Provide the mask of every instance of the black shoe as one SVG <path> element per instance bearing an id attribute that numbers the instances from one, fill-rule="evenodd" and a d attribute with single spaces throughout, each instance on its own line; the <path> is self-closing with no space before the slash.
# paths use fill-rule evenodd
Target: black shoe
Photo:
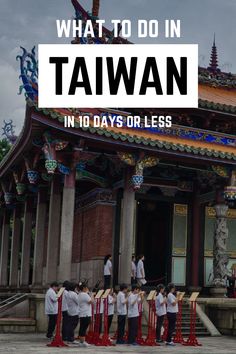
<path id="1" fill-rule="evenodd" d="M 120 344 L 125 344 L 127 343 L 123 340 L 119 340 L 115 343 L 119 345 Z"/>

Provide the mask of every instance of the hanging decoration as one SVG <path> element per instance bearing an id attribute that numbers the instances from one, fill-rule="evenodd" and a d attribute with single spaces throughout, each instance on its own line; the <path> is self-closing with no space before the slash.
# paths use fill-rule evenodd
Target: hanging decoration
<path id="1" fill-rule="evenodd" d="M 24 183 L 23 182 L 24 177 L 25 173 L 25 169 L 23 167 L 22 173 L 21 171 L 20 177 L 16 171 L 13 172 L 13 176 L 16 186 L 17 195 L 20 196 L 22 196 L 25 192 L 26 188 L 26 184 Z"/>
<path id="2" fill-rule="evenodd" d="M 143 172 L 145 168 L 153 167 L 157 165 L 159 161 L 160 160 L 156 157 L 143 154 L 143 153 L 138 155 L 130 153 L 120 152 L 117 153 L 120 159 L 125 163 L 130 166 L 134 166 L 135 173 L 132 175 L 131 179 L 131 183 L 135 191 L 140 189 L 142 185 L 144 180 L 143 176 Z"/>
<path id="3" fill-rule="evenodd" d="M 56 169 L 58 166 L 58 162 L 56 156 L 56 151 L 60 151 L 66 148 L 68 144 L 68 142 L 61 140 L 57 139 L 53 139 L 50 132 L 44 132 L 43 137 L 45 142 L 42 148 L 45 158 L 45 167 L 47 171 L 48 174 L 50 175 L 54 174 Z"/>
<path id="4" fill-rule="evenodd" d="M 29 183 L 34 185 L 38 182 L 39 176 L 39 174 L 37 170 L 36 171 L 36 166 L 39 159 L 39 154 L 40 153 L 36 154 L 33 160 L 34 161 L 29 161 L 31 160 L 27 157 L 24 157 L 26 169 L 27 171 L 27 175 L 29 182 Z"/>
<path id="5" fill-rule="evenodd" d="M 225 187 L 224 192 L 224 197 L 226 201 L 231 202 L 235 202 L 236 200 L 236 171 L 232 171 L 231 175 L 230 184 L 230 185 Z"/>

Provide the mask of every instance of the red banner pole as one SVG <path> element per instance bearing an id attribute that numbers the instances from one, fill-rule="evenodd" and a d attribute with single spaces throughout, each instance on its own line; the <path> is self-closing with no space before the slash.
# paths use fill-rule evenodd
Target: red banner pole
<path id="1" fill-rule="evenodd" d="M 144 345 L 145 343 L 145 342 L 142 335 L 142 312 L 143 306 L 141 301 L 138 305 L 139 311 L 138 327 L 138 331 L 137 340 L 136 340 L 139 345 Z"/>
<path id="2" fill-rule="evenodd" d="M 147 337 L 145 340 L 145 345 L 148 346 L 159 346 L 156 341 L 155 328 L 155 313 L 153 309 L 154 301 L 155 300 L 151 300 L 147 303 L 149 304 L 149 308 L 148 325 L 148 332 Z"/>
<path id="3" fill-rule="evenodd" d="M 190 334 L 187 340 L 183 345 L 188 346 L 201 346 L 201 345 L 198 341 L 196 337 L 196 301 L 191 301 L 190 318 Z"/>
<path id="4" fill-rule="evenodd" d="M 93 303 L 91 304 L 92 308 L 92 313 L 91 322 L 89 326 L 89 330 L 86 336 L 86 339 L 87 343 L 92 344 L 93 344 L 94 334 L 94 305 Z"/>
<path id="5" fill-rule="evenodd" d="M 96 312 L 95 316 L 94 333 L 93 344 L 98 345 L 100 340 L 100 332 L 99 334 L 100 326 L 100 310 L 101 302 L 101 298 L 98 298 L 96 302 Z"/>
<path id="6" fill-rule="evenodd" d="M 114 345 L 110 339 L 109 337 L 108 328 L 108 297 L 104 299 L 104 333 L 101 339 L 102 340 L 99 340 L 98 344 L 95 345 L 99 346 L 114 346 Z"/>
<path id="7" fill-rule="evenodd" d="M 61 334 L 61 330 L 62 312 L 62 299 L 63 293 L 58 299 L 58 311 L 56 327 L 56 332 L 55 336 L 50 344 L 47 344 L 48 347 L 67 347 L 68 345 L 63 342 Z"/>
<path id="8" fill-rule="evenodd" d="M 181 344 L 185 342 L 183 337 L 182 334 L 182 307 L 183 301 L 181 300 L 178 302 L 179 310 L 177 317 L 176 332 L 174 339 L 173 338 L 174 343 L 179 343 Z"/>

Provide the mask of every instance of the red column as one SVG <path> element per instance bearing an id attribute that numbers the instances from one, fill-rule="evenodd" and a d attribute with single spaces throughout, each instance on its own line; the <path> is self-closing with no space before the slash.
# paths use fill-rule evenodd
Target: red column
<path id="1" fill-rule="evenodd" d="M 200 261 L 199 263 L 200 253 L 200 230 L 201 232 L 200 225 L 200 204 L 198 200 L 198 194 L 195 190 L 193 199 L 192 218 L 193 227 L 192 229 L 191 252 L 191 285 L 196 287 L 199 286 L 199 269 Z"/>

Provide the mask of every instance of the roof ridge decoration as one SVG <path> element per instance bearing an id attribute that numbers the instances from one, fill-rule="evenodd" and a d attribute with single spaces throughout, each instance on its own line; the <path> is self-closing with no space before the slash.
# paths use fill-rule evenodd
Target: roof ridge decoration
<path id="1" fill-rule="evenodd" d="M 82 38 L 77 37 L 70 43 L 75 44 L 127 44 L 133 44 L 124 38 L 119 36 L 120 37 L 114 38 L 114 30 L 110 30 L 104 26 L 102 26 L 103 35 L 102 38 L 94 37 L 96 38 L 89 38 L 80 37 Z M 100 1 L 96 0 L 93 0 L 93 5 L 92 12 L 86 12 L 78 0 L 71 0 L 73 6 L 75 10 L 75 19 L 77 20 L 81 20 L 85 23 L 88 19 L 94 21 L 99 18 L 98 17 L 99 11 Z M 95 22 L 94 24 L 94 31 L 96 34 L 96 28 L 97 24 Z M 119 27 L 119 32 L 121 29 L 121 27 Z"/>
<path id="2" fill-rule="evenodd" d="M 24 47 L 20 47 L 23 51 L 22 55 L 18 55 L 15 59 L 20 60 L 20 77 L 22 83 L 19 88 L 19 95 L 24 91 L 26 98 L 28 98 L 35 102 L 38 102 L 38 63 L 36 58 L 35 45 L 29 53 Z M 233 89 L 236 89 L 236 74 L 221 72 L 218 68 L 215 72 L 208 68 L 199 68 L 199 83 L 209 85 L 215 87 L 221 87 Z M 112 31 L 103 26 L 103 38 L 91 38 L 77 37 L 70 43 L 75 44 L 133 44 L 120 36 L 114 39 L 114 30 Z M 88 19 L 95 21 L 99 12 L 100 1 L 96 0 L 93 0 L 93 8 L 92 12 L 86 12 L 78 0 L 71 0 L 73 6 L 75 10 L 75 19 L 84 21 L 84 24 Z M 220 105 L 211 103 L 212 108 L 218 110 L 235 113 L 235 106 Z M 215 39 L 212 48 L 212 68 L 216 68 L 216 63 L 218 66 Z M 208 108 L 208 100 L 205 105 L 205 101 L 199 99 L 199 106 L 205 106 Z M 95 29 L 96 34 L 96 23 L 94 23 Z M 121 30 L 120 26 L 119 30 Z"/>
<path id="3" fill-rule="evenodd" d="M 36 102 L 38 99 L 38 61 L 36 60 L 35 45 L 29 53 L 25 48 L 21 47 L 22 51 L 23 51 L 22 55 L 18 55 L 15 60 L 20 60 L 20 71 L 21 73 L 19 77 L 22 81 L 22 85 L 19 87 L 19 91 L 18 94 L 20 95 L 23 91 L 24 89 L 26 98 L 30 98 L 31 100 Z"/>

